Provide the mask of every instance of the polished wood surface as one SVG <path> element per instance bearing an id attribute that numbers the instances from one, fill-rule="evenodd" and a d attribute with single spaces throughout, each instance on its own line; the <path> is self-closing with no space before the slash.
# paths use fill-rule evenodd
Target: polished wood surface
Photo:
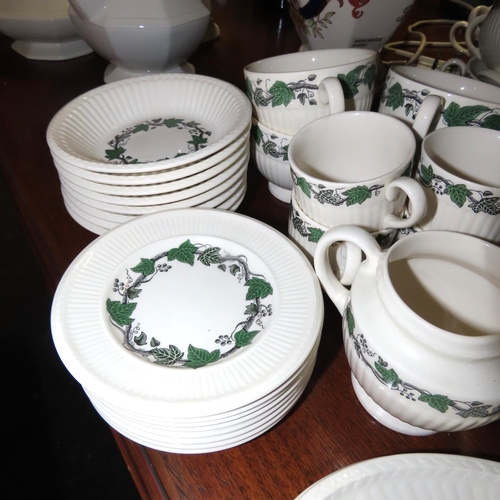
<path id="1" fill-rule="evenodd" d="M 292 499 L 314 482 L 340 468 L 362 460 L 390 454 L 424 452 L 461 454 L 500 461 L 500 421 L 478 429 L 457 433 L 443 433 L 425 437 L 412 437 L 396 433 L 379 424 L 362 409 L 352 389 L 349 369 L 343 349 L 340 331 L 341 317 L 325 295 L 325 323 L 316 367 L 305 392 L 299 402 L 283 420 L 267 433 L 239 447 L 211 454 L 187 455 L 164 453 L 138 445 L 115 432 L 115 438 L 143 499 Z M 0 164 L 17 207 L 20 218 L 50 290 L 54 291 L 65 270 L 80 251 L 97 237 L 74 222 L 65 209 L 60 191 L 58 178 L 45 138 L 48 123 L 55 113 L 70 100 L 103 83 L 102 77 L 107 63 L 95 54 L 63 62 L 28 61 L 10 49 L 10 40 L 0 37 Z M 286 11 L 280 11 L 280 1 L 229 0 L 221 7 L 214 0 L 213 17 L 221 29 L 220 38 L 201 46 L 190 60 L 199 74 L 210 75 L 244 88 L 243 67 L 250 62 L 277 54 L 298 51 L 300 43 Z M 267 190 L 267 183 L 250 163 L 248 194 L 238 211 L 269 224 L 286 234 L 288 206 L 272 197 Z M 442 17 L 442 1 L 418 0 L 407 22 L 428 18 Z M 452 57 L 455 53 L 428 49 L 429 57 Z M 433 36 L 446 37 L 446 33 L 433 26 Z M 402 27 L 394 37 L 399 39 L 407 33 Z"/>

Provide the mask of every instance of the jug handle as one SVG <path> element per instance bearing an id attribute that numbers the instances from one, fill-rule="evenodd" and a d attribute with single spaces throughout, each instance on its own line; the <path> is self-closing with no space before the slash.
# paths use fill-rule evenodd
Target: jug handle
<path id="1" fill-rule="evenodd" d="M 412 128 L 417 137 L 417 140 L 421 142 L 427 134 L 428 131 L 433 122 L 438 111 L 440 113 L 444 103 L 442 97 L 432 94 L 426 96 L 419 108 L 416 118 L 412 126 Z"/>
<path id="2" fill-rule="evenodd" d="M 408 199 L 407 202 L 409 209 L 411 206 L 411 211 L 409 210 L 408 218 L 402 218 L 394 214 L 388 214 L 384 219 L 382 225 L 383 229 L 391 229 L 396 228 L 398 229 L 411 227 L 417 224 L 425 215 L 427 208 L 427 199 L 422 185 L 413 178 L 405 177 L 399 177 L 390 182 L 386 187 L 385 195 L 387 200 L 394 201 L 399 194 L 400 189 L 406 193 Z"/>
<path id="3" fill-rule="evenodd" d="M 322 104 L 329 104 L 329 110 L 330 114 L 340 113 L 345 111 L 345 99 L 342 86 L 339 79 L 335 77 L 327 77 L 319 84 L 318 98 Z"/>
<path id="4" fill-rule="evenodd" d="M 371 234 L 360 227 L 351 225 L 340 225 L 332 228 L 325 232 L 319 240 L 316 246 L 314 257 L 314 265 L 317 276 L 325 291 L 342 315 L 349 299 L 350 291 L 343 286 L 332 270 L 329 259 L 329 249 L 331 245 L 337 242 L 349 242 L 355 244 L 365 253 L 366 259 L 362 264 L 366 272 L 375 274 L 378 263 L 383 253 L 379 245 Z"/>

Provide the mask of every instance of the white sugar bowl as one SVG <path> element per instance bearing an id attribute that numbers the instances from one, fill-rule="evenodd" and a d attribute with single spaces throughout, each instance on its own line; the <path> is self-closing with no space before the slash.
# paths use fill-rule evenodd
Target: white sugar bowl
<path id="1" fill-rule="evenodd" d="M 355 226 L 337 226 L 324 234 L 318 242 L 315 254 L 315 270 L 325 290 L 343 316 L 343 335 L 345 351 L 350 365 L 352 382 L 357 398 L 372 417 L 393 430 L 410 435 L 423 435 L 439 432 L 461 431 L 485 425 L 500 418 L 500 262 L 500 248 L 474 236 L 442 231 L 421 231 L 401 239 L 385 253 L 365 230 Z M 328 258 L 329 246 L 340 241 L 346 241 L 359 246 L 366 256 L 354 278 L 352 286 L 349 291 L 339 282 L 331 268 Z"/>
<path id="2" fill-rule="evenodd" d="M 103 78 L 106 83 L 144 74 L 172 72 L 193 72 L 192 66 L 187 63 L 187 59 L 196 49 L 202 41 L 209 23 L 211 10 L 210 0 L 142 0 L 138 2 L 134 0 L 70 0 L 69 16 L 84 40 L 99 54 L 110 63 Z"/>

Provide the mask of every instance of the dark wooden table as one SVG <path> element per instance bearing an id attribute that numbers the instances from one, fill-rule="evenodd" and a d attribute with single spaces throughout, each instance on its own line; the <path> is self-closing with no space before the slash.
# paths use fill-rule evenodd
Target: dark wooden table
<path id="1" fill-rule="evenodd" d="M 141 495 L 146 499 L 292 499 L 308 486 L 337 469 L 362 460 L 390 454 L 421 452 L 434 452 L 460 454 L 500 461 L 500 421 L 482 428 L 459 433 L 443 433 L 425 437 L 411 437 L 393 432 L 373 420 L 361 407 L 354 394 L 340 333 L 340 316 L 326 296 L 325 324 L 317 363 L 312 378 L 299 402 L 282 421 L 267 433 L 246 444 L 223 452 L 195 455 L 182 455 L 159 452 L 139 445 L 114 432 L 115 438 Z M 46 128 L 53 115 L 71 99 L 103 83 L 102 77 L 107 63 L 95 54 L 64 62 L 29 61 L 14 53 L 7 38 L 0 38 L 0 162 L 24 228 L 49 288 L 53 292 L 65 270 L 80 251 L 97 237 L 76 223 L 65 210 L 57 176 L 45 138 Z M 222 8 L 214 1 L 213 17 L 222 31 L 219 39 L 202 45 L 190 60 L 199 74 L 210 75 L 244 88 L 243 67 L 252 61 L 278 54 L 297 51 L 300 43 L 287 13 L 279 10 L 279 1 L 229 0 Z M 272 225 L 286 234 L 288 206 L 272 197 L 267 190 L 267 183 L 251 163 L 248 194 L 238 211 Z M 418 0 L 407 22 L 442 17 L 443 2 L 435 0 Z M 455 53 L 429 49 L 428 56 L 452 57 Z M 446 38 L 446 28 L 431 27 L 432 36 Z M 393 38 L 400 39 L 407 34 L 403 26 Z"/>

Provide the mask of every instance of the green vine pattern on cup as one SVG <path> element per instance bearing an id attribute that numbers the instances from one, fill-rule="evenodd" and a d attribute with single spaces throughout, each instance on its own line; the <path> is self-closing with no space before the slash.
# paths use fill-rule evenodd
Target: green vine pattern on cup
<path id="1" fill-rule="evenodd" d="M 308 242 L 317 243 L 324 233 L 324 230 L 313 226 L 309 224 L 301 219 L 298 212 L 290 205 L 290 212 L 289 216 L 293 226 L 299 233 L 302 237 L 307 238 Z"/>
<path id="2" fill-rule="evenodd" d="M 442 111 L 442 120 L 445 125 L 449 127 L 458 126 L 476 126 L 500 131 L 500 108 L 494 108 L 492 109 L 484 105 L 461 106 L 455 102 L 451 102 L 449 106 Z M 387 81 L 381 96 L 381 102 L 393 110 L 404 107 L 405 115 L 410 116 L 412 120 L 415 120 L 419 109 L 425 97 L 431 93 L 428 89 L 417 90 L 403 89 L 399 82 L 390 85 Z"/>
<path id="3" fill-rule="evenodd" d="M 427 188 L 431 188 L 437 195 L 448 195 L 454 204 L 461 208 L 468 202 L 466 207 L 471 209 L 475 213 L 484 213 L 495 216 L 500 214 L 500 197 L 496 196 L 490 191 L 483 191 L 471 190 L 464 184 L 455 184 L 450 180 L 435 174 L 431 165 L 427 166 L 421 163 L 418 171 L 420 180 L 423 186 Z"/>
<path id="4" fill-rule="evenodd" d="M 282 161 L 287 162 L 288 160 L 288 149 L 289 145 L 287 139 L 283 138 L 278 142 L 279 136 L 275 134 L 270 134 L 266 133 L 257 125 L 253 125 L 251 131 L 252 136 L 258 147 L 260 147 L 263 153 L 275 159 L 282 159 Z"/>
<path id="5" fill-rule="evenodd" d="M 311 73 L 306 79 L 287 83 L 277 80 L 268 88 L 269 80 L 258 79 L 254 82 L 247 77 L 245 81 L 246 88 L 246 92 L 250 100 L 257 106 L 265 107 L 271 104 L 272 107 L 283 106 L 287 107 L 291 102 L 297 100 L 303 105 L 318 105 L 317 92 L 320 86 L 316 83 L 317 75 Z M 338 74 L 337 76 L 342 86 L 345 98 L 352 98 L 358 94 L 360 85 L 365 85 L 371 90 L 375 82 L 377 69 L 375 63 L 365 64 L 355 68 L 346 74 Z"/>
<path id="6" fill-rule="evenodd" d="M 359 185 L 349 189 L 342 188 L 332 189 L 327 189 L 323 184 L 315 184 L 309 183 L 304 177 L 299 177 L 292 171 L 292 178 L 293 182 L 308 198 L 312 197 L 322 204 L 327 204 L 335 206 L 339 206 L 343 205 L 350 206 L 357 204 L 361 205 L 366 201 L 372 197 L 372 193 L 377 197 L 384 185 L 379 184 L 373 185 L 369 187 L 365 185 Z"/>
<path id="7" fill-rule="evenodd" d="M 264 327 L 262 318 L 272 315 L 272 304 L 262 304 L 262 300 L 273 294 L 273 287 L 263 276 L 250 271 L 245 255 L 223 255 L 220 248 L 209 244 L 193 243 L 188 239 L 177 247 L 165 251 L 151 258 L 141 258 L 137 265 L 126 271 L 127 277 L 123 282 L 116 278 L 113 287 L 113 292 L 119 295 L 119 300 L 107 299 L 106 306 L 111 324 L 123 334 L 124 348 L 154 363 L 166 366 L 182 366 L 192 368 L 198 368 L 226 357 L 243 347 L 248 346 Z M 149 338 L 145 331 L 141 331 L 140 323 L 132 317 L 144 285 L 152 280 L 159 273 L 169 272 L 174 265 L 187 265 L 193 267 L 197 264 L 208 266 L 216 266 L 222 272 L 228 272 L 247 288 L 246 296 L 247 304 L 242 314 L 245 318 L 235 326 L 231 332 L 223 333 L 213 340 L 215 345 L 232 347 L 222 354 L 220 348 L 210 351 L 189 344 L 187 354 L 176 346 L 160 347 L 160 342 L 153 337 Z M 149 343 L 150 349 L 143 348 Z M 134 273 L 136 277 L 132 277 L 130 273 Z"/>
<path id="8" fill-rule="evenodd" d="M 343 329 L 348 331 L 349 339 L 353 342 L 356 354 L 380 382 L 409 400 L 428 404 L 431 408 L 443 414 L 452 409 L 456 415 L 465 419 L 472 417 L 481 418 L 488 417 L 500 413 L 500 405 L 495 406 L 476 401 L 471 402 L 454 400 L 445 395 L 435 394 L 427 390 L 420 388 L 413 384 L 402 380 L 397 373 L 381 356 L 370 350 L 368 343 L 364 335 L 355 331 L 355 320 L 348 303 L 343 320 Z"/>
<path id="9" fill-rule="evenodd" d="M 141 133 L 147 133 L 160 127 L 166 127 L 170 129 L 186 130 L 191 135 L 191 140 L 187 141 L 185 147 L 185 152 L 179 152 L 173 157 L 176 158 L 197 151 L 207 146 L 207 136 L 211 136 L 211 132 L 201 127 L 200 123 L 193 121 L 187 121 L 177 118 L 157 119 L 147 120 L 126 129 L 112 139 L 108 144 L 112 149 L 105 149 L 105 158 L 116 164 L 139 164 L 144 162 L 127 154 L 126 146 L 129 140 L 133 135 Z M 158 161 L 172 159 L 168 157 L 153 160 Z"/>

